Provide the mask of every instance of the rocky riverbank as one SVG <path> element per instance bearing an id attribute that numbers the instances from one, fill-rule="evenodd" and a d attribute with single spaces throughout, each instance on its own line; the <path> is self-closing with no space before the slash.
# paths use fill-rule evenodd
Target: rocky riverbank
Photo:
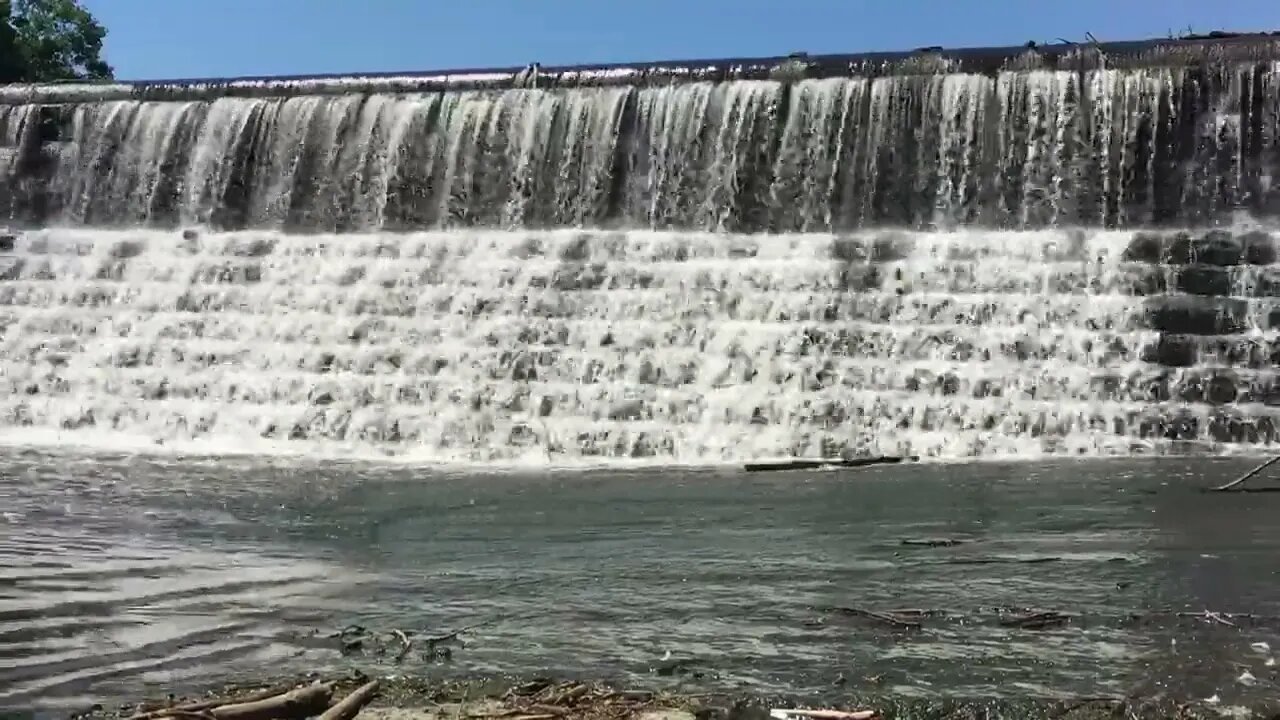
<path id="1" fill-rule="evenodd" d="M 373 720 L 569 720 L 764 720 L 803 717 L 787 710 L 816 707 L 802 698 L 745 694 L 688 694 L 612 687 L 598 683 L 567 680 L 534 679 L 526 681 L 498 678 L 446 681 L 404 676 L 377 678 L 377 690 L 368 703 L 353 708 L 355 715 L 334 714 L 340 702 L 374 680 L 359 673 L 339 678 L 302 677 L 284 681 L 226 686 L 195 696 L 145 699 L 115 708 L 98 707 L 73 715 L 74 720 L 257 720 L 316 717 Z M 851 694 L 838 703 L 823 703 L 816 709 L 837 711 L 849 720 L 871 717 L 905 720 L 958 720 L 995 719 L 1042 720 L 1165 719 L 1273 718 L 1280 715 L 1280 702 L 1252 707 L 1228 706 L 1211 700 L 1192 700 L 1166 696 L 1118 698 L 1084 698 L 1056 701 L 1038 699 L 916 698 Z M 326 687 L 326 701 L 319 711 L 298 706 L 266 713 L 244 711 L 246 701 L 320 686 Z M 834 713 L 826 717 L 837 720 L 841 717 Z"/>

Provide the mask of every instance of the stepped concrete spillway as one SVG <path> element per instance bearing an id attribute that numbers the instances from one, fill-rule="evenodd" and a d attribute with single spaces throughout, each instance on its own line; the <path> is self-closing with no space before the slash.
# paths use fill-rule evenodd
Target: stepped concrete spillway
<path id="1" fill-rule="evenodd" d="M 393 456 L 425 461 L 570 463 L 588 458 L 707 463 L 784 455 L 916 454 L 946 457 L 1244 450 L 1277 441 L 1279 293 L 1280 38 L 1257 35 L 1170 41 L 665 64 L 391 75 L 0 88 L 0 208 L 15 231 L 0 247 L 0 428 L 27 441 Z"/>

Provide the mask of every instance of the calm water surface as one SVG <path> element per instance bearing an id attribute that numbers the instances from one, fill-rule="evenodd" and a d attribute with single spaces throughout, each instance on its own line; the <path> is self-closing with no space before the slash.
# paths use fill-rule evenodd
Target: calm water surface
<path id="1" fill-rule="evenodd" d="M 68 708 L 185 688 L 254 673 L 359 667 L 369 672 L 400 672 L 388 657 L 344 654 L 324 635 L 349 624 L 436 634 L 480 622 L 448 661 L 410 653 L 405 669 L 444 674 L 489 672 L 582 674 L 639 684 L 813 694 L 872 688 L 907 694 L 1091 696 L 1163 691 L 1240 703 L 1275 694 L 1276 680 L 1264 642 L 1280 651 L 1280 493 L 1205 494 L 1199 489 L 1242 473 L 1251 460 L 1176 459 L 898 467 L 842 472 L 766 474 L 684 470 L 462 475 L 355 466 L 51 455 L 8 451 L 0 472 L 0 707 Z M 941 610 L 913 632 L 831 610 L 837 608 Z M 1003 625 L 999 608 L 1057 610 L 1074 616 L 1065 626 L 1034 630 Z M 1207 611 L 1253 615 L 1212 620 L 1176 614 Z M 656 673 L 667 653 L 686 662 L 675 673 Z M 936 548 L 903 542 L 942 537 L 964 542 Z"/>

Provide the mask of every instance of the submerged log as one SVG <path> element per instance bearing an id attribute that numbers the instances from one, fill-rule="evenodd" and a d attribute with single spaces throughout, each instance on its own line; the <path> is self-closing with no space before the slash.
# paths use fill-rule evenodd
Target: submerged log
<path id="1" fill-rule="evenodd" d="M 770 717 L 785 720 L 792 718 L 809 718 L 813 720 L 871 720 L 879 715 L 875 710 L 866 710 L 848 711 L 821 709 L 816 710 L 804 709 L 779 708 L 770 711 Z"/>
<path id="2" fill-rule="evenodd" d="M 767 461 L 744 464 L 744 470 L 748 472 L 779 471 L 849 467 L 859 467 L 882 464 L 895 464 L 917 459 L 898 456 L 877 456 L 871 457 L 844 459 L 833 458 L 829 459 L 801 459 L 777 461 Z"/>
<path id="3" fill-rule="evenodd" d="M 843 614 L 862 617 L 878 621 L 898 629 L 909 630 L 921 630 L 922 624 L 916 620 L 908 618 L 900 617 L 894 614 L 886 613 L 855 607 L 837 606 L 831 611 Z"/>
<path id="4" fill-rule="evenodd" d="M 1213 491 L 1227 491 L 1232 489 L 1250 479 L 1258 474 L 1263 470 L 1280 460 L 1280 455 L 1269 459 L 1242 476 L 1228 483 L 1212 488 Z"/>

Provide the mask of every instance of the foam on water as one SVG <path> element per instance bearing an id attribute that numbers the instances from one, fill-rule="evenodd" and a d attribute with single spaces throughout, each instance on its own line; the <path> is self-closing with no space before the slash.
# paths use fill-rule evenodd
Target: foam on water
<path id="1" fill-rule="evenodd" d="M 1271 360 L 1277 347 L 1274 238 L 1262 231 L 1225 236 L 1254 260 L 1217 268 L 1228 279 L 1227 310 L 1209 305 L 1210 327 L 1193 326 L 1206 298 L 1178 292 L 1188 271 L 1214 270 L 1203 262 L 1182 266 L 1139 256 L 1152 236 L 1116 231 L 1071 231 L 751 235 L 633 231 L 460 231 L 407 234 L 287 235 L 273 232 L 189 233 L 58 229 L 25 233 L 0 260 L 0 427 L 7 442 L 36 441 L 204 452 L 294 452 L 446 463 L 568 464 L 623 459 L 661 463 L 721 463 L 751 458 L 872 453 L 954 457 L 1122 454 L 1271 443 L 1279 388 Z M 1192 344 L 1194 362 L 1168 368 L 1168 344 Z"/>

